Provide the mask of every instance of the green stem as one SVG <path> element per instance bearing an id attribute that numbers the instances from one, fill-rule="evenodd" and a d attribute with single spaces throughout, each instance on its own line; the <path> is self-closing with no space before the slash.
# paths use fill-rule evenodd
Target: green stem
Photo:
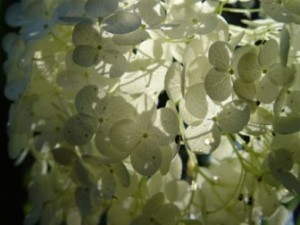
<path id="1" fill-rule="evenodd" d="M 222 8 L 222 12 L 238 13 L 257 13 L 261 12 L 261 9 L 258 8 L 254 9 L 245 9 L 229 8 L 224 8 L 226 7 Z"/>

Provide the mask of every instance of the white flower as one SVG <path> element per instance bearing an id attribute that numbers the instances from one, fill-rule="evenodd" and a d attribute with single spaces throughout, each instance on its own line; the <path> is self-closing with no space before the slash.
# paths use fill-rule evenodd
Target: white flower
<path id="1" fill-rule="evenodd" d="M 151 176 L 162 166 L 162 159 L 161 146 L 165 146 L 171 143 L 174 139 L 178 129 L 178 123 L 176 115 L 170 108 L 163 108 L 156 110 L 155 105 L 147 96 L 142 106 L 142 110 L 136 114 L 135 120 L 131 119 L 120 120 L 112 126 L 109 132 L 109 136 L 112 144 L 121 152 L 130 153 L 131 161 L 133 167 L 136 171 L 145 176 Z"/>

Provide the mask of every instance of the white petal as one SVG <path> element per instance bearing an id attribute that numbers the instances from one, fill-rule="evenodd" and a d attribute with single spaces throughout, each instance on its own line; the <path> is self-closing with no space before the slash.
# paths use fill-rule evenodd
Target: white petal
<path id="1" fill-rule="evenodd" d="M 266 3 L 262 2 L 261 6 L 266 14 L 272 18 L 273 19 L 279 22 L 288 23 L 293 22 L 293 17 L 291 13 L 285 8 L 280 4 L 282 3 L 278 3 L 275 1 L 271 3 Z"/>
<path id="2" fill-rule="evenodd" d="M 212 65 L 215 66 L 216 70 L 221 71 L 227 71 L 228 67 L 229 69 L 230 62 L 230 58 L 232 54 L 232 50 L 230 45 L 225 42 L 219 41 L 217 42 L 215 42 L 209 49 L 209 60 Z"/>
<path id="3" fill-rule="evenodd" d="M 62 165 L 67 166 L 71 166 L 76 159 L 77 159 L 77 155 L 76 155 L 75 151 L 72 150 L 68 148 L 56 148 L 51 151 L 56 162 Z"/>
<path id="4" fill-rule="evenodd" d="M 72 35 L 72 40 L 75 46 L 80 45 L 89 45 L 95 47 L 100 44 L 101 36 L 99 31 L 94 27 L 95 25 L 91 23 L 78 23 L 74 28 Z"/>
<path id="5" fill-rule="evenodd" d="M 205 79 L 205 88 L 206 92 L 211 99 L 215 101 L 221 101 L 219 102 L 226 100 L 230 95 L 232 91 L 232 86 L 231 79 L 229 74 L 223 72 L 219 72 L 213 68 L 209 72 L 206 76 Z"/>
<path id="6" fill-rule="evenodd" d="M 258 57 L 258 59 L 260 66 L 264 69 L 268 68 L 271 65 L 277 62 L 278 60 L 279 47 L 278 43 L 275 40 L 271 39 L 264 43 L 260 50 Z M 273 57 L 270 57 L 271 56 Z"/>
<path id="7" fill-rule="evenodd" d="M 98 129 L 98 130 L 95 136 L 95 144 L 97 149 L 103 158 L 104 161 L 109 161 L 110 163 L 114 163 L 119 162 L 124 159 L 128 156 L 129 152 L 122 152 L 118 151 L 111 143 L 108 134 L 107 135 L 108 132 L 102 129 Z"/>
<path id="8" fill-rule="evenodd" d="M 165 133 L 171 138 L 169 139 L 174 139 L 176 134 L 177 134 L 179 125 L 178 121 L 178 117 L 176 113 L 172 110 L 168 108 L 161 108 L 157 110 L 157 115 L 156 119 L 154 123 L 154 126 L 158 128 Z"/>
<path id="9" fill-rule="evenodd" d="M 125 164 L 119 163 L 115 163 L 117 164 L 112 164 L 112 166 L 113 172 L 121 184 L 125 187 L 129 187 L 130 183 L 130 177 L 129 173 L 127 169 L 124 165 Z"/>
<path id="10" fill-rule="evenodd" d="M 240 59 L 237 66 L 238 74 L 241 80 L 242 80 L 245 82 L 253 82 L 258 79 L 261 75 L 261 71 L 260 67 L 258 63 L 257 55 L 251 52 L 244 54 Z"/>
<path id="11" fill-rule="evenodd" d="M 100 104 L 101 103 L 100 96 L 102 99 L 105 95 L 105 91 L 104 88 L 99 87 L 96 85 L 88 85 L 84 87 L 83 87 L 77 94 L 75 98 L 75 105 L 78 112 L 90 115 L 94 115 L 95 113 L 96 106 Z"/>
<path id="12" fill-rule="evenodd" d="M 135 148 L 136 148 L 143 134 L 139 131 L 137 127 L 135 122 L 131 120 L 121 120 L 113 125 L 110 129 L 109 132 L 109 137 L 112 144 L 121 152 L 130 152 Z"/>
<path id="13" fill-rule="evenodd" d="M 137 29 L 141 26 L 141 19 L 138 15 L 131 13 L 123 11 L 118 11 L 111 16 L 105 20 L 106 26 L 103 28 L 107 31 L 114 34 L 123 34 L 131 32 Z"/>
<path id="14" fill-rule="evenodd" d="M 79 45 L 75 47 L 72 57 L 74 62 L 78 65 L 84 67 L 90 67 L 97 64 L 99 59 L 98 58 L 99 50 L 96 48 L 89 45 Z"/>
<path id="15" fill-rule="evenodd" d="M 74 145 L 83 145 L 87 143 L 92 137 L 96 130 L 97 126 L 97 121 L 96 119 L 86 115 L 78 115 L 80 114 L 72 116 L 68 119 L 63 130 L 64 138 L 70 143 Z"/>
<path id="16" fill-rule="evenodd" d="M 287 66 L 289 53 L 290 45 L 290 35 L 288 30 L 286 26 L 283 26 L 282 31 L 281 29 L 280 40 L 280 56 L 281 62 L 283 66 Z"/>
<path id="17" fill-rule="evenodd" d="M 287 67 L 283 67 L 281 63 L 278 63 L 271 65 L 267 73 L 267 75 L 269 79 L 274 85 L 281 86 L 285 86 L 292 83 L 291 82 L 294 80 L 294 72 L 291 68 Z"/>
<path id="18" fill-rule="evenodd" d="M 156 172 L 158 171 L 161 166 L 162 162 L 162 158 L 161 151 L 157 145 L 157 144 L 150 140 L 148 141 L 142 141 L 140 145 L 136 148 L 135 148 L 131 154 L 131 162 L 134 169 L 139 173 L 144 176 L 151 176 Z"/>
<path id="19" fill-rule="evenodd" d="M 184 77 L 183 70 L 181 66 L 178 62 L 174 62 L 176 63 L 172 63 L 170 67 L 169 67 L 165 77 L 165 81 L 164 82 L 166 90 L 167 93 L 169 98 L 175 102 L 179 101 L 181 99 L 184 92 Z"/>
<path id="20" fill-rule="evenodd" d="M 217 18 L 215 14 L 203 14 L 198 20 L 200 21 L 193 25 L 193 31 L 197 34 L 202 35 L 207 34 L 214 31 L 216 28 L 218 24 L 218 22 Z"/>
<path id="21" fill-rule="evenodd" d="M 114 178 L 110 172 L 109 170 L 105 170 L 101 172 L 100 178 L 98 181 L 98 187 L 100 194 L 100 198 L 107 199 L 111 199 L 115 193 L 116 189 L 116 183 Z"/>
<path id="22" fill-rule="evenodd" d="M 249 108 L 245 102 L 239 100 L 235 100 L 235 101 L 230 102 L 225 105 L 222 110 L 217 116 L 217 122 L 221 129 L 227 132 L 234 133 L 241 131 L 247 124 L 249 120 L 250 116 L 250 112 Z"/>
<path id="23" fill-rule="evenodd" d="M 283 4 L 286 9 L 295 14 L 299 16 L 300 14 L 300 8 L 299 1 L 297 0 L 287 0 L 282 2 L 284 3 Z"/>
<path id="24" fill-rule="evenodd" d="M 198 118 L 194 116 L 188 111 L 186 107 L 185 102 L 186 101 L 182 100 L 179 103 L 179 111 L 182 117 L 182 118 L 186 124 L 190 125 L 194 124 L 198 124 L 202 122 L 202 119 Z"/>
<path id="25" fill-rule="evenodd" d="M 184 100 L 185 98 L 185 105 L 187 110 L 194 116 L 201 119 L 204 119 L 208 111 L 208 106 L 206 98 L 206 92 L 203 84 L 197 84 L 188 88 Z"/>
<path id="26" fill-rule="evenodd" d="M 282 134 L 289 134 L 294 133 L 300 131 L 300 115 L 290 115 L 292 116 L 282 117 L 274 117 L 273 124 L 274 131 Z"/>
<path id="27" fill-rule="evenodd" d="M 85 10 L 89 16 L 96 18 L 103 18 L 110 15 L 111 14 L 117 10 L 118 6 L 119 0 L 108 0 L 110 1 L 104 0 L 88 0 L 85 5 Z"/>
<path id="28" fill-rule="evenodd" d="M 127 63 L 127 61 L 123 54 L 122 55 L 119 51 L 111 49 L 101 50 L 100 53 L 99 58 L 105 63 L 112 64 L 110 70 L 110 77 L 120 77 L 125 71 Z"/>
<path id="29" fill-rule="evenodd" d="M 294 163 L 293 156 L 289 150 L 282 148 L 278 148 L 280 149 L 273 150 L 268 156 L 268 166 L 273 174 L 274 173 L 279 173 L 285 171 L 287 172 L 291 170 L 293 166 Z"/>
<path id="30" fill-rule="evenodd" d="M 168 225 L 173 225 L 177 223 L 178 218 L 180 214 L 180 211 L 174 204 L 170 203 L 169 204 L 165 204 L 158 208 L 158 210 L 154 213 L 153 217 L 161 224 Z"/>
<path id="31" fill-rule="evenodd" d="M 208 154 L 210 153 L 218 147 L 221 141 L 221 134 L 218 128 L 214 122 L 210 121 L 204 121 L 204 122 L 197 126 L 189 126 L 185 131 L 184 135 L 187 142 L 188 147 L 192 152 L 199 153 Z"/>
<path id="32" fill-rule="evenodd" d="M 286 189 L 287 189 L 293 194 L 300 194 L 300 183 L 296 176 L 291 173 L 287 172 L 276 173 L 276 179 L 278 179 Z"/>
<path id="33" fill-rule="evenodd" d="M 142 18 L 144 22 L 150 26 L 154 26 L 159 24 L 162 23 L 166 16 L 166 12 L 164 8 L 160 2 L 153 0 L 142 0 L 140 1 L 139 1 L 137 5 L 136 5 Z"/>
<path id="34" fill-rule="evenodd" d="M 129 33 L 123 34 L 116 34 L 113 36 L 113 40 L 116 44 L 121 45 L 137 45 L 149 38 L 151 37 L 149 35 L 144 29 L 140 28 L 138 29 L 133 31 Z"/>
<path id="35" fill-rule="evenodd" d="M 143 209 L 143 214 L 151 216 L 159 207 L 160 206 L 164 203 L 164 194 L 162 192 L 158 192 L 158 193 L 154 195 L 150 198 L 148 200 L 144 206 Z"/>
<path id="36" fill-rule="evenodd" d="M 280 90 L 279 87 L 273 84 L 268 77 L 269 76 L 265 76 L 256 82 L 258 82 L 258 84 L 256 84 L 257 96 L 257 100 L 264 103 L 270 103 L 274 101 L 279 94 Z"/>
<path id="37" fill-rule="evenodd" d="M 236 79 L 233 85 L 233 88 L 235 92 L 237 95 L 238 96 L 247 100 L 253 100 L 255 98 L 256 94 L 256 87 L 254 83 L 248 83 L 244 82 L 240 79 Z"/>

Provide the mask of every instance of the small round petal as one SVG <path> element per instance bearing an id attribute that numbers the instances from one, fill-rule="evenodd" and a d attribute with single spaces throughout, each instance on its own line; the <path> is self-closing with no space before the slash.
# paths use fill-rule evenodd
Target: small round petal
<path id="1" fill-rule="evenodd" d="M 89 115 L 93 115 L 96 113 L 94 112 L 96 108 L 101 102 L 100 98 L 103 98 L 105 95 L 106 94 L 104 88 L 102 88 L 96 85 L 88 85 L 80 89 L 75 98 L 75 104 L 76 108 L 79 113 L 83 113 Z"/>
<path id="2" fill-rule="evenodd" d="M 160 224 L 169 225 L 173 225 L 177 223 L 177 220 L 180 214 L 180 211 L 174 204 L 170 203 L 169 204 L 165 204 L 160 207 L 159 208 L 153 215 L 153 216 L 155 219 Z"/>
<path id="3" fill-rule="evenodd" d="M 268 166 L 272 173 L 279 173 L 285 171 L 287 172 L 291 170 L 293 166 L 294 163 L 293 156 L 289 150 L 282 148 L 278 148 L 280 149 L 273 150 L 268 156 Z"/>
<path id="4" fill-rule="evenodd" d="M 205 84 L 204 82 L 206 92 L 208 95 L 212 100 L 221 102 L 225 100 L 229 97 L 232 92 L 232 87 L 231 78 L 229 74 L 222 72 L 217 71 L 213 67 L 208 73 L 205 78 Z"/>
<path id="5" fill-rule="evenodd" d="M 184 200 L 189 189 L 189 186 L 187 182 L 183 180 L 172 180 L 166 184 L 165 187 L 165 192 L 167 199 L 171 202 L 180 201 Z"/>
<path id="6" fill-rule="evenodd" d="M 130 177 L 129 173 L 127 169 L 124 165 L 123 163 L 115 163 L 117 164 L 112 164 L 112 166 L 113 172 L 116 177 L 123 186 L 124 187 L 129 187 L 130 183 Z"/>
<path id="7" fill-rule="evenodd" d="M 167 92 L 169 98 L 175 102 L 181 100 L 184 92 L 183 87 L 184 89 L 184 76 L 182 67 L 179 62 L 175 62 L 171 64 L 171 65 L 168 69 L 166 74 L 164 83 L 166 88 L 166 92 Z"/>
<path id="8" fill-rule="evenodd" d="M 76 145 L 83 145 L 85 144 L 91 139 L 97 128 L 97 124 L 98 124 L 96 119 L 86 115 L 82 114 L 78 114 L 73 116 L 68 119 L 63 130 L 63 134 L 65 139 L 71 144 Z"/>
<path id="9" fill-rule="evenodd" d="M 261 6 L 265 13 L 273 19 L 279 22 L 288 23 L 289 23 L 293 22 L 293 18 L 294 20 L 292 13 L 282 6 L 281 3 L 277 3 L 277 1 L 273 0 L 271 1 L 273 2 L 262 1 Z"/>
<path id="10" fill-rule="evenodd" d="M 186 107 L 184 99 L 183 101 L 182 99 L 179 103 L 179 110 L 180 114 L 182 117 L 182 118 L 186 124 L 191 125 L 198 124 L 202 122 L 203 120 L 194 116 L 188 111 Z"/>
<path id="11" fill-rule="evenodd" d="M 133 31 L 125 34 L 116 34 L 113 36 L 113 40 L 116 44 L 121 45 L 130 45 L 134 46 L 139 44 L 146 40 L 147 39 L 151 37 L 149 35 L 144 29 L 140 28 L 138 29 Z"/>
<path id="12" fill-rule="evenodd" d="M 112 33 L 113 34 L 124 34 L 129 33 L 137 29 L 141 26 L 141 19 L 138 15 L 124 11 L 118 11 L 111 16 L 106 19 L 105 20 L 105 24 L 104 29 L 108 32 Z"/>
<path id="13" fill-rule="evenodd" d="M 259 80 L 256 86 L 257 94 L 256 96 L 258 101 L 262 102 L 263 103 L 270 103 L 274 101 L 279 94 L 280 93 L 280 89 L 278 86 L 273 84 L 268 77 L 269 76 L 264 76 Z"/>
<path id="14" fill-rule="evenodd" d="M 176 134 L 177 134 L 179 125 L 178 121 L 178 117 L 176 113 L 171 109 L 167 108 L 161 108 L 157 110 L 157 115 L 156 119 L 154 123 L 154 126 L 158 128 L 163 132 L 168 135 L 168 136 L 170 139 L 174 139 Z"/>
<path id="15" fill-rule="evenodd" d="M 101 37 L 100 33 L 94 26 L 94 24 L 90 23 L 78 23 L 74 28 L 72 35 L 72 40 L 75 46 L 80 45 L 88 45 L 96 47 L 100 44 Z"/>
<path id="16" fill-rule="evenodd" d="M 215 30 L 218 24 L 218 22 L 217 18 L 215 14 L 204 14 L 199 18 L 199 22 L 195 24 L 194 23 L 193 29 L 196 34 L 202 35 L 207 34 Z"/>
<path id="17" fill-rule="evenodd" d="M 283 66 L 287 66 L 289 53 L 290 45 L 290 35 L 288 30 L 286 26 L 283 26 L 282 31 L 281 29 L 280 40 L 280 56 L 281 62 Z"/>
<path id="18" fill-rule="evenodd" d="M 290 116 L 282 117 L 274 117 L 273 121 L 273 125 L 274 131 L 283 134 L 289 134 L 294 133 L 300 131 L 300 115 L 288 115 Z"/>
<path id="19" fill-rule="evenodd" d="M 84 67 L 89 67 L 93 66 L 97 64 L 99 60 L 98 58 L 99 50 L 96 48 L 89 45 L 79 45 L 75 47 L 72 57 L 74 62 L 78 65 Z"/>
<path id="20" fill-rule="evenodd" d="M 217 116 L 217 120 L 218 124 L 222 130 L 223 130 L 230 133 L 235 133 L 241 131 L 248 123 L 250 116 L 250 110 L 247 104 L 247 103 L 244 102 L 240 100 L 236 100 L 231 102 L 230 102 L 225 105 L 222 110 Z"/>
<path id="21" fill-rule="evenodd" d="M 280 181 L 283 186 L 293 194 L 300 194 L 300 183 L 297 177 L 293 174 L 289 172 L 283 171 L 285 172 L 277 172 L 276 174 L 272 173 L 272 174 L 276 179 Z"/>
<path id="22" fill-rule="evenodd" d="M 51 151 L 54 158 L 56 162 L 64 166 L 71 166 L 73 163 L 78 157 L 75 152 L 75 151 L 68 148 L 64 148 L 62 147 L 60 148 L 55 148 Z"/>
<path id="23" fill-rule="evenodd" d="M 244 99 L 249 100 L 253 100 L 255 98 L 256 94 L 256 87 L 254 83 L 247 83 L 243 81 L 240 79 L 236 79 L 233 84 L 233 89 L 237 96 L 238 96 Z"/>
<path id="24" fill-rule="evenodd" d="M 261 70 L 260 66 L 258 62 L 257 55 L 254 53 L 250 52 L 245 54 L 240 58 L 240 59 L 237 65 L 237 68 L 238 74 L 241 80 L 242 80 L 245 82 L 253 82 L 258 79 L 261 75 Z"/>
<path id="25" fill-rule="evenodd" d="M 162 156 L 161 151 L 157 144 L 154 142 L 150 140 L 143 140 L 133 151 L 130 156 L 131 162 L 134 169 L 139 173 L 144 176 L 151 176 L 158 171 L 161 166 L 162 162 Z"/>
<path id="26" fill-rule="evenodd" d="M 269 69 L 268 70 L 267 75 L 269 79 L 274 85 L 279 86 L 285 86 L 291 83 L 294 79 L 294 72 L 291 68 L 287 67 L 283 67 L 281 63 L 278 63 L 271 65 Z"/>
<path id="27" fill-rule="evenodd" d="M 109 170 L 106 169 L 101 172 L 100 179 L 98 180 L 98 184 L 97 184 L 100 196 L 100 198 L 106 199 L 110 199 L 114 196 L 116 189 L 116 182 L 111 173 Z"/>
<path id="28" fill-rule="evenodd" d="M 124 159 L 128 156 L 129 152 L 121 152 L 116 149 L 111 143 L 107 133 L 107 132 L 103 130 L 107 128 L 99 129 L 98 130 L 95 136 L 95 145 L 97 149 L 101 155 L 104 161 L 109 161 L 110 163 L 114 163 L 119 162 Z"/>
<path id="29" fill-rule="evenodd" d="M 173 163 L 173 160 L 176 155 L 178 151 L 178 147 L 177 144 L 173 143 L 171 144 L 163 147 L 159 147 L 161 148 L 162 158 L 162 164 L 160 169 L 160 173 L 163 175 L 165 175 L 169 172 L 171 164 Z"/>
<path id="30" fill-rule="evenodd" d="M 110 69 L 110 77 L 119 77 L 124 73 L 126 69 L 127 61 L 123 54 L 122 54 L 118 51 L 112 49 L 108 49 L 100 52 L 99 58 L 105 63 L 111 64 L 112 65 Z"/>
<path id="31" fill-rule="evenodd" d="M 104 0 L 88 0 L 85 5 L 85 10 L 89 16 L 96 18 L 103 18 L 108 16 L 117 10 L 119 2 L 119 0 L 108 0 L 110 1 Z"/>
<path id="32" fill-rule="evenodd" d="M 135 148 L 136 148 L 139 143 L 142 136 L 142 135 L 138 129 L 135 122 L 132 120 L 127 120 L 123 119 L 125 120 L 121 120 L 113 125 L 110 129 L 109 132 L 109 137 L 112 144 L 115 148 L 121 152 L 130 152 Z"/>
<path id="33" fill-rule="evenodd" d="M 261 67 L 265 69 L 267 68 L 278 61 L 279 46 L 278 44 L 275 40 L 271 39 L 270 39 L 262 46 L 258 55 L 258 60 Z"/>
<path id="34" fill-rule="evenodd" d="M 142 213 L 146 215 L 147 215 L 151 216 L 164 202 L 164 194 L 162 192 L 158 192 L 150 198 L 148 200 L 144 206 L 143 209 Z"/>
<path id="35" fill-rule="evenodd" d="M 294 14 L 298 15 L 299 17 L 300 15 L 300 5 L 298 0 L 287 0 L 283 1 L 283 4 L 285 8 Z"/>
<path id="36" fill-rule="evenodd" d="M 286 105 L 291 111 L 292 114 L 298 114 L 300 111 L 300 91 L 292 91 L 292 92 L 288 94 L 287 98 Z"/>
<path id="37" fill-rule="evenodd" d="M 154 0 L 142 0 L 138 2 L 136 6 L 144 22 L 150 26 L 153 26 L 158 25 L 162 23 L 166 17 L 166 11 L 161 2 Z"/>
<path id="38" fill-rule="evenodd" d="M 204 154 L 208 154 L 215 150 L 220 144 L 221 140 L 221 134 L 219 130 L 219 129 L 214 122 L 210 121 L 204 121 L 204 122 L 197 126 L 190 126 L 186 129 L 184 134 L 186 139 L 188 148 L 193 152 L 195 153 Z"/>
<path id="39" fill-rule="evenodd" d="M 217 41 L 209 48 L 209 52 L 208 54 L 210 63 L 214 66 L 217 71 L 223 71 L 225 72 L 229 68 L 231 55 L 232 55 L 232 50 L 230 45 L 225 42 L 221 41 Z"/>
<path id="40" fill-rule="evenodd" d="M 208 110 L 208 104 L 206 98 L 206 92 L 203 84 L 197 84 L 188 88 L 186 94 L 184 98 L 185 100 L 185 105 L 187 110 L 194 116 L 201 119 L 204 119 L 207 114 Z"/>

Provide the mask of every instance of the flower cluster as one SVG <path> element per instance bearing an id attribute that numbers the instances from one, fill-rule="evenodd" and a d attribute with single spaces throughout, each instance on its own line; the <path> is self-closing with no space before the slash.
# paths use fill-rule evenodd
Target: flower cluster
<path id="1" fill-rule="evenodd" d="M 2 41 L 7 57 L 4 67 L 7 83 L 4 91 L 7 98 L 13 102 L 10 108 L 8 125 L 9 143 L 9 156 L 19 164 L 30 154 L 35 160 L 31 168 L 28 190 L 31 208 L 25 219 L 25 225 L 44 224 L 86 224 L 97 225 L 103 217 L 109 225 L 134 225 L 143 224 L 170 225 L 191 224 L 224 225 L 283 224 L 288 212 L 284 205 L 296 200 L 295 196 L 300 193 L 299 165 L 300 161 L 300 46 L 298 38 L 300 34 L 300 3 L 296 0 L 261 0 L 257 6 L 253 0 L 204 0 L 23 0 L 10 6 L 6 14 L 6 20 L 9 25 L 20 29 L 19 33 L 8 33 Z M 227 15 L 237 13 L 245 17 L 242 28 L 229 22 Z"/>

